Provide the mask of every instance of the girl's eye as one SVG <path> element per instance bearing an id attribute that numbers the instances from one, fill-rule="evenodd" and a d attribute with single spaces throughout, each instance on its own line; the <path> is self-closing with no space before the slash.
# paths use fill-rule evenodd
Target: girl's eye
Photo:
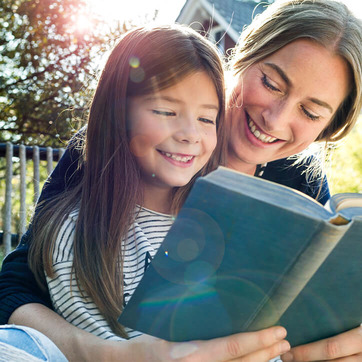
<path id="1" fill-rule="evenodd" d="M 205 118 L 200 117 L 199 119 L 198 117 L 198 120 L 204 123 L 211 124 L 215 125 L 216 123 L 215 121 L 211 119 Z"/>
<path id="2" fill-rule="evenodd" d="M 301 109 L 303 112 L 309 119 L 314 120 L 318 120 L 320 117 L 317 115 L 315 115 L 311 113 L 303 106 L 301 106 Z"/>
<path id="3" fill-rule="evenodd" d="M 263 85 L 267 88 L 273 91 L 280 92 L 281 92 L 280 89 L 279 89 L 272 84 L 271 83 L 266 75 L 266 74 L 263 73 L 262 80 Z"/>
<path id="4" fill-rule="evenodd" d="M 152 111 L 154 114 L 163 116 L 168 117 L 175 116 L 175 113 L 173 112 L 168 111 L 152 110 Z"/>

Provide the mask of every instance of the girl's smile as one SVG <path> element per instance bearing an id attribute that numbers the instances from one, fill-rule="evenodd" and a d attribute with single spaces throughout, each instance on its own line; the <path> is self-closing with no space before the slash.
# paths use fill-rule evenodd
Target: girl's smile
<path id="1" fill-rule="evenodd" d="M 165 159 L 174 164 L 177 166 L 183 167 L 187 167 L 191 165 L 193 160 L 196 157 L 192 155 L 178 154 L 177 154 L 161 151 L 159 149 L 160 154 L 165 157 Z"/>

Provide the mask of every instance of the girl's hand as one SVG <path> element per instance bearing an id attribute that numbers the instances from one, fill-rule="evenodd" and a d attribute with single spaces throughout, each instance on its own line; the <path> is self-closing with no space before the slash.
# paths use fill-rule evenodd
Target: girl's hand
<path id="1" fill-rule="evenodd" d="M 298 361 L 302 362 L 309 361 L 323 361 L 346 362 L 362 361 L 362 326 L 346 332 L 333 337 L 322 340 L 293 348 L 281 358 L 285 362 L 294 362 Z"/>
<path id="2" fill-rule="evenodd" d="M 14 311 L 9 322 L 34 328 L 48 336 L 59 348 L 71 362 L 90 361 L 102 362 L 125 361 L 140 362 L 167 361 L 190 362 L 198 361 L 203 362 L 226 361 L 265 362 L 289 350 L 289 343 L 283 339 L 286 335 L 285 329 L 281 327 L 273 327 L 262 331 L 247 333 L 241 333 L 226 337 L 205 341 L 196 341 L 181 343 L 173 343 L 145 335 L 130 340 L 118 341 L 105 340 L 80 329 L 69 323 L 53 311 L 40 304 L 33 303 L 23 305 Z"/>
<path id="3" fill-rule="evenodd" d="M 285 329 L 281 327 L 273 327 L 261 331 L 248 333 L 241 333 L 221 338 L 214 339 L 206 341 L 195 341 L 179 343 L 168 342 L 163 340 L 146 335 L 127 341 L 126 353 L 128 360 L 137 361 L 177 361 L 181 362 L 228 361 L 257 362 L 267 361 L 289 350 L 289 343 L 283 339 L 286 335 Z M 112 360 L 117 360 L 116 355 L 110 356 Z M 116 349 L 112 352 L 117 354 Z M 117 343 L 122 344 L 122 342 Z"/>

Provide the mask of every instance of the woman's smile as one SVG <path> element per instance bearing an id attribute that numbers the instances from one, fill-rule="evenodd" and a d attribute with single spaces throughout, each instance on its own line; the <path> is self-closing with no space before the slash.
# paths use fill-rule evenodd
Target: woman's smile
<path id="1" fill-rule="evenodd" d="M 276 142 L 278 139 L 262 131 L 250 117 L 250 115 L 246 112 L 245 111 L 246 117 L 246 123 L 250 132 L 260 141 L 263 143 L 268 144 Z"/>

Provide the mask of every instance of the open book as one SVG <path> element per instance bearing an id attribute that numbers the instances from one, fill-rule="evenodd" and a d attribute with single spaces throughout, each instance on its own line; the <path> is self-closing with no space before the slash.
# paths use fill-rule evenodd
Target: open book
<path id="1" fill-rule="evenodd" d="M 119 319 L 120 323 L 133 329 L 171 341 L 182 341 L 214 338 L 244 331 L 251 331 L 277 324 L 287 327 L 289 341 L 293 346 L 328 337 L 358 326 L 362 321 L 362 194 L 340 194 L 333 196 L 326 208 L 306 195 L 277 184 L 220 167 L 205 177 L 198 179 L 163 243 Z"/>

